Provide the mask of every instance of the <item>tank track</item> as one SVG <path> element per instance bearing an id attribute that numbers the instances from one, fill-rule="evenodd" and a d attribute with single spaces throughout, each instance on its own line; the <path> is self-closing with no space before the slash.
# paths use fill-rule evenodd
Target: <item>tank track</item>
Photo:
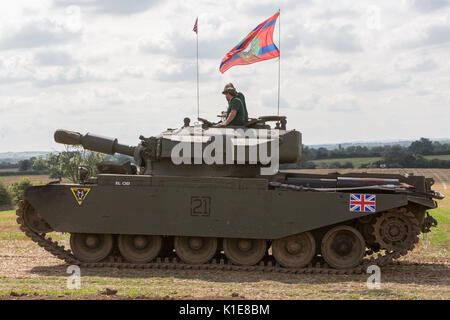
<path id="1" fill-rule="evenodd" d="M 346 270 L 330 268 L 325 262 L 321 261 L 314 263 L 302 268 L 288 268 L 279 266 L 271 256 L 267 256 L 258 265 L 250 266 L 242 266 L 234 265 L 224 257 L 220 259 L 214 259 L 209 263 L 198 265 L 188 264 L 181 262 L 177 257 L 158 257 L 153 262 L 142 264 L 123 262 L 119 253 L 113 250 L 113 253 L 102 262 L 92 263 L 86 263 L 78 260 L 71 252 L 62 245 L 43 234 L 36 233 L 25 225 L 23 217 L 24 213 L 31 205 L 25 201 L 20 201 L 18 210 L 16 212 L 17 217 L 17 222 L 20 226 L 20 230 L 35 243 L 54 256 L 70 265 L 77 265 L 81 267 L 92 268 L 103 268 L 107 267 L 129 269 L 160 269 L 183 270 L 204 270 L 237 271 L 253 271 L 298 274 L 358 274 L 365 273 L 368 266 L 373 265 L 384 266 L 405 255 L 414 248 L 414 244 L 418 242 L 418 238 L 421 228 L 413 213 L 404 208 L 399 209 L 404 213 L 411 218 L 414 225 L 414 233 L 412 236 L 414 239 L 408 247 L 400 250 L 387 251 L 383 254 L 379 253 L 376 257 L 365 258 L 360 265 L 354 268 Z M 366 254 L 372 253 L 369 249 Z"/>

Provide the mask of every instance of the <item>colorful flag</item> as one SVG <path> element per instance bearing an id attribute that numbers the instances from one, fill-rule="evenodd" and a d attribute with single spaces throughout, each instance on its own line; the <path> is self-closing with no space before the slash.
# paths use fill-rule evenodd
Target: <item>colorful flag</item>
<path id="1" fill-rule="evenodd" d="M 276 21 L 279 15 L 279 12 L 274 15 L 260 24 L 254 29 L 237 45 L 225 55 L 219 69 L 221 73 L 223 73 L 235 65 L 245 65 L 270 59 L 280 56 L 279 50 L 273 42 L 273 33 Z"/>
<path id="2" fill-rule="evenodd" d="M 198 33 L 198 28 L 197 24 L 198 22 L 198 18 L 196 18 L 195 24 L 193 30 L 195 33 Z"/>

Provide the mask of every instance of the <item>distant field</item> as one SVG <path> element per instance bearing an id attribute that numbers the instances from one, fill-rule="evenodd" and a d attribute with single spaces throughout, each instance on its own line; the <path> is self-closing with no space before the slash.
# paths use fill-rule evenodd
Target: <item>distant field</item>
<path id="1" fill-rule="evenodd" d="M 0 176 L 0 182 L 4 184 L 9 184 L 20 181 L 24 178 L 28 178 L 31 182 L 36 183 L 40 183 L 45 184 L 56 179 L 52 179 L 47 175 L 18 175 L 16 176 Z"/>
<path id="2" fill-rule="evenodd" d="M 18 170 L 18 168 L 7 168 L 5 169 L 0 169 L 0 173 L 3 172 L 17 172 Z"/>
<path id="3" fill-rule="evenodd" d="M 423 157 L 429 160 L 433 159 L 446 160 L 450 160 L 450 155 L 428 155 L 430 156 L 425 156 Z"/>
<path id="4" fill-rule="evenodd" d="M 356 158 L 339 158 L 327 159 L 313 160 L 312 162 L 318 166 L 321 164 L 330 164 L 334 162 L 338 162 L 342 164 L 346 162 L 351 162 L 355 168 L 358 168 L 360 165 L 372 163 L 383 159 L 380 157 L 358 157 Z M 450 160 L 450 155 L 431 155 L 423 157 L 428 160 L 434 159 L 445 160 Z"/>
<path id="5" fill-rule="evenodd" d="M 313 160 L 312 162 L 317 165 L 324 164 L 330 164 L 334 162 L 338 162 L 342 164 L 346 163 L 347 162 L 351 162 L 355 168 L 357 168 L 362 164 L 366 164 L 375 162 L 381 160 L 381 157 L 362 157 L 360 158 L 343 158 L 327 159 Z"/>

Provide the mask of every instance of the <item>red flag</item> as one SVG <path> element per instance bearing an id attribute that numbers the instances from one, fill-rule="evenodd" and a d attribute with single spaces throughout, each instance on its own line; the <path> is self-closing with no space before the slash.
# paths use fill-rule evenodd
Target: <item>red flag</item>
<path id="1" fill-rule="evenodd" d="M 221 73 L 223 73 L 233 66 L 238 65 L 245 65 L 270 59 L 280 56 L 279 50 L 273 42 L 273 33 L 276 21 L 280 13 L 277 13 L 260 24 L 255 28 L 237 45 L 225 55 L 219 69 Z"/>
<path id="2" fill-rule="evenodd" d="M 196 19 L 193 30 L 195 33 L 198 33 L 198 28 L 197 24 L 198 22 L 198 18 L 196 18 Z"/>

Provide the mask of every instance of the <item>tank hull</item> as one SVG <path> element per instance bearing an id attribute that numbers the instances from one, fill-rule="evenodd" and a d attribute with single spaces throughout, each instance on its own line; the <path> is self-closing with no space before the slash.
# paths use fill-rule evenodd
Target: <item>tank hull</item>
<path id="1" fill-rule="evenodd" d="M 78 178 L 83 184 L 67 184 L 55 183 L 27 188 L 16 212 L 21 230 L 36 244 L 67 263 L 88 267 L 211 269 L 216 270 L 254 270 L 296 273 L 361 273 L 370 265 L 385 265 L 409 252 L 419 240 L 420 232 L 425 233 L 438 223 L 425 211 L 438 205 L 433 199 L 442 199 L 443 195 L 430 189 L 434 180 L 422 176 L 361 173 L 331 173 L 326 175 L 278 171 L 278 164 L 299 162 L 301 155 L 301 134 L 295 130 L 285 131 L 286 117 L 273 116 L 254 119 L 241 128 L 214 128 L 208 121 L 198 118 L 204 125 L 192 127 L 187 120 L 184 128 L 170 129 L 155 137 L 139 137 L 141 141 L 137 146 L 121 145 L 116 139 L 62 130 L 55 131 L 55 141 L 109 154 L 118 153 L 133 156 L 135 162 L 121 165 L 100 164 L 98 177 L 88 177 L 89 169 L 80 166 Z M 70 251 L 47 235 L 52 231 L 70 233 Z M 279 121 L 274 129 L 266 121 Z"/>
<path id="2" fill-rule="evenodd" d="M 376 194 L 375 212 L 352 212 L 349 207 L 351 194 L 360 192 L 301 192 L 269 188 L 269 181 L 264 179 L 213 178 L 165 177 L 114 175 L 101 175 L 96 184 L 83 185 L 69 184 L 52 184 L 28 188 L 25 195 L 26 199 L 55 231 L 74 233 L 139 234 L 174 236 L 189 236 L 262 239 L 276 239 L 340 223 L 407 205 L 410 200 L 406 194 L 384 193 Z"/>

